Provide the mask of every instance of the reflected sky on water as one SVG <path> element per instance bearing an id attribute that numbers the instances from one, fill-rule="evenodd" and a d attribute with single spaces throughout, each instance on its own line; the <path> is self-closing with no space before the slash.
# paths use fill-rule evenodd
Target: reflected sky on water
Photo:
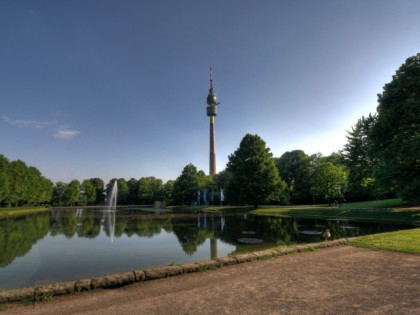
<path id="1" fill-rule="evenodd" d="M 56 209 L 49 213 L 42 213 L 4 219 L 0 219 L 0 289 L 23 287 L 53 282 L 74 280 L 144 268 L 162 266 L 174 263 L 192 262 L 226 256 L 232 254 L 278 246 L 322 241 L 322 233 L 327 227 L 331 232 L 333 239 L 396 230 L 410 227 L 387 224 L 358 223 L 345 220 L 316 220 L 259 216 L 241 213 L 222 214 L 218 213 L 194 212 L 183 213 L 164 211 L 155 211 L 151 208 L 126 208 L 117 210 L 101 209 Z"/>

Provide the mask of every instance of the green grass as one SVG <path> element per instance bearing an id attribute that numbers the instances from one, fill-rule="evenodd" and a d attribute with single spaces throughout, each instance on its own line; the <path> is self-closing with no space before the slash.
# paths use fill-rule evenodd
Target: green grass
<path id="1" fill-rule="evenodd" d="M 410 230 L 407 230 L 364 236 L 350 242 L 350 245 L 367 248 L 386 250 L 402 252 L 420 254 L 420 229 L 414 229 Z"/>
<path id="2" fill-rule="evenodd" d="M 354 209 L 367 209 L 388 208 L 404 206 L 407 206 L 409 203 L 401 199 L 397 198 L 395 199 L 390 199 L 378 200 L 361 202 L 349 203 L 344 206 L 344 207 L 348 207 Z"/>
<path id="3" fill-rule="evenodd" d="M 251 212 L 251 213 L 259 215 L 282 216 L 319 217 L 350 218 L 357 219 L 380 220 L 411 221 L 420 221 L 420 207 L 409 207 L 407 203 L 400 199 L 386 199 L 388 200 L 383 200 L 364 202 L 350 203 L 346 204 L 340 208 L 326 205 L 312 205 L 290 206 L 268 207 L 262 207 Z"/>
<path id="4" fill-rule="evenodd" d="M 51 211 L 51 208 L 48 206 L 41 206 L 37 207 L 12 207 L 0 208 L 0 218 L 7 217 L 23 215 L 25 215 L 37 212 L 44 212 Z"/>

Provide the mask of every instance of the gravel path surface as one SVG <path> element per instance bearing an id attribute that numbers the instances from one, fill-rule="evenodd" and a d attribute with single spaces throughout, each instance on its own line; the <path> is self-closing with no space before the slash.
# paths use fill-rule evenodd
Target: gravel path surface
<path id="1" fill-rule="evenodd" d="M 49 302 L 23 306 L 19 305 L 6 308 L 0 314 L 177 314 L 420 314 L 420 255 L 416 255 L 356 248 L 349 246 L 340 246 L 316 251 L 290 255 L 272 259 L 235 265 L 201 273 L 194 273 L 158 280 L 135 283 L 118 289 L 105 290 L 58 297 Z"/>

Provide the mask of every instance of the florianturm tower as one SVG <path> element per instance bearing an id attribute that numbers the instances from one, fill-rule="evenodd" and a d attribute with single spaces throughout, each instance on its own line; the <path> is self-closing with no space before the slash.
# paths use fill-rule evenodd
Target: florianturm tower
<path id="1" fill-rule="evenodd" d="M 210 67 L 210 85 L 209 94 L 207 98 L 207 114 L 210 118 L 210 162 L 209 175 L 216 175 L 216 155 L 215 134 L 215 117 L 217 114 L 217 105 L 220 103 L 217 103 L 217 98 L 214 93 L 213 84 L 213 78 L 212 67 Z"/>

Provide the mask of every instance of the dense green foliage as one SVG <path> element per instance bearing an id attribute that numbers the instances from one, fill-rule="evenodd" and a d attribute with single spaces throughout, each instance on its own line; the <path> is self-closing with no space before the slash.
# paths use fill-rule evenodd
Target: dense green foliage
<path id="1" fill-rule="evenodd" d="M 199 187 L 199 180 L 197 168 L 193 164 L 189 164 L 185 166 L 181 174 L 175 181 L 173 185 L 173 199 L 176 204 L 189 204 L 195 200 L 197 200 L 197 191 Z"/>
<path id="2" fill-rule="evenodd" d="M 285 201 L 286 185 L 280 177 L 277 169 L 270 149 L 266 147 L 266 143 L 257 135 L 253 135 L 247 134 L 242 140 L 239 147 L 234 153 L 229 156 L 229 160 L 226 171 L 232 175 L 226 186 L 226 196 L 231 202 L 250 204 L 256 206 L 261 203 Z"/>
<path id="3" fill-rule="evenodd" d="M 295 203 L 303 203 L 330 202 L 344 200 L 347 189 L 347 182 L 348 172 L 344 162 L 344 156 L 340 153 L 333 153 L 329 156 L 324 157 L 320 154 L 316 154 L 309 156 L 302 150 L 296 150 L 284 153 L 280 158 L 276 159 L 276 165 L 279 171 L 281 178 L 285 180 L 291 201 Z"/>
<path id="4" fill-rule="evenodd" d="M 29 167 L 22 161 L 18 160 L 10 162 L 7 158 L 0 154 L 0 205 L 13 206 L 34 205 L 47 204 L 51 201 L 53 189 L 53 185 L 51 181 L 44 177 L 39 170 L 34 167 Z"/>
<path id="5" fill-rule="evenodd" d="M 96 189 L 92 181 L 88 180 L 84 180 L 81 185 L 81 203 L 85 205 L 93 205 L 96 200 L 96 195 L 97 197 L 96 190 Z"/>
<path id="6" fill-rule="evenodd" d="M 369 135 L 372 153 L 375 159 L 375 175 L 381 186 L 391 191 L 395 191 L 406 199 L 418 203 L 420 198 L 420 75 L 420 53 L 407 59 L 405 63 L 396 71 L 392 81 L 384 86 L 382 94 L 378 94 L 378 106 L 376 120 L 371 129 Z"/>
<path id="7" fill-rule="evenodd" d="M 172 203 L 178 205 L 195 205 L 204 202 L 204 194 L 206 194 L 206 202 L 211 204 L 211 196 L 213 190 L 214 196 L 213 202 L 220 202 L 220 195 L 218 190 L 220 186 L 218 184 L 215 180 L 216 176 L 207 176 L 202 170 L 198 171 L 196 167 L 192 164 L 187 164 L 184 168 L 180 176 L 174 181 L 168 181 L 164 186 L 164 193 L 165 199 L 168 203 Z"/>
<path id="8" fill-rule="evenodd" d="M 351 131 L 348 131 L 348 141 L 343 150 L 346 165 L 349 171 L 348 182 L 348 197 L 354 200 L 365 200 L 380 197 L 380 190 L 375 183 L 373 172 L 373 160 L 370 148 L 370 142 L 369 133 L 375 120 L 374 116 L 370 115 L 367 117 L 362 116 L 358 121 Z"/>
<path id="9" fill-rule="evenodd" d="M 315 202 L 316 198 L 327 201 L 331 203 L 334 199 L 338 201 L 344 198 L 343 192 L 345 189 L 347 182 L 347 173 L 343 166 L 334 164 L 323 159 L 319 159 L 312 167 L 309 180 L 312 194 Z"/>
<path id="10" fill-rule="evenodd" d="M 281 178 L 286 182 L 291 201 L 299 203 L 304 203 L 310 201 L 310 184 L 309 180 L 310 170 L 310 162 L 309 158 L 304 151 L 300 150 L 295 150 L 290 152 L 285 152 L 281 157 L 276 159 L 276 165 L 279 171 Z"/>
<path id="11" fill-rule="evenodd" d="M 420 197 L 420 68 L 420 53 L 407 59 L 405 63 L 397 70 L 391 82 L 385 85 L 382 93 L 378 95 L 378 105 L 376 115 L 361 118 L 348 134 L 348 142 L 344 148 L 345 161 L 349 171 L 348 186 L 348 194 L 350 198 L 362 200 L 398 196 L 410 201 L 414 204 L 418 204 Z"/>

